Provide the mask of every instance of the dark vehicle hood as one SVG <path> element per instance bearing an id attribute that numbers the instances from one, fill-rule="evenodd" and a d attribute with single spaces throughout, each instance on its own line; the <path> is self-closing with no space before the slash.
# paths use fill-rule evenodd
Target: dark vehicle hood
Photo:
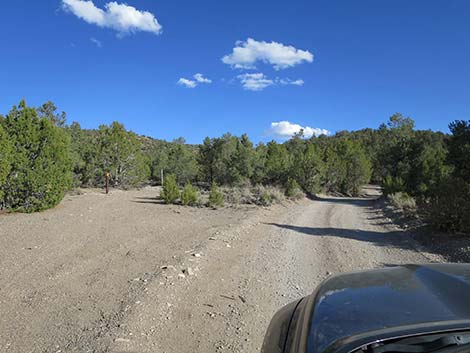
<path id="1" fill-rule="evenodd" d="M 387 338 L 451 330 L 470 329 L 470 264 L 433 264 L 424 266 L 412 265 L 402 266 L 335 276 L 325 281 L 310 299 L 310 316 L 307 341 L 307 352 L 312 353 L 335 352 L 349 352 L 365 344 Z"/>

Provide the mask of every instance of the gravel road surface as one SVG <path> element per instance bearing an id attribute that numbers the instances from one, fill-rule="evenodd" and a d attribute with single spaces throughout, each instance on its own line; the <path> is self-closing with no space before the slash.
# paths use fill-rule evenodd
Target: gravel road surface
<path id="1" fill-rule="evenodd" d="M 309 293 L 326 277 L 342 272 L 406 263 L 443 262 L 440 256 L 426 252 L 405 233 L 393 225 L 376 206 L 377 189 L 369 187 L 364 198 L 345 198 L 323 197 L 275 206 L 268 209 L 243 207 L 214 210 L 161 205 L 155 198 L 156 190 L 152 188 L 125 192 L 115 191 L 108 195 L 91 191 L 84 195 L 68 196 L 56 209 L 41 213 L 0 215 L 0 352 L 107 352 L 120 353 L 259 352 L 265 330 L 271 317 L 281 306 Z"/>

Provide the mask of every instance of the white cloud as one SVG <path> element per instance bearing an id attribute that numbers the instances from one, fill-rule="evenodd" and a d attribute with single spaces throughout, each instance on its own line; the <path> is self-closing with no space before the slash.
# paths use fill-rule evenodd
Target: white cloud
<path id="1" fill-rule="evenodd" d="M 331 133 L 328 130 L 319 128 L 314 128 L 307 126 L 304 127 L 298 124 L 291 123 L 288 121 L 280 121 L 278 122 L 272 122 L 269 131 L 268 131 L 270 135 L 281 138 L 290 138 L 295 134 L 303 130 L 303 135 L 305 138 L 309 138 L 313 136 L 328 135 Z"/>
<path id="2" fill-rule="evenodd" d="M 232 53 L 223 57 L 222 60 L 224 63 L 236 68 L 249 69 L 255 68 L 255 63 L 259 61 L 273 65 L 274 69 L 278 70 L 288 68 L 304 62 L 313 62 L 313 55 L 308 51 L 297 49 L 292 46 L 287 46 L 281 43 L 274 42 L 257 41 L 249 37 L 246 41 L 239 41 L 233 49 Z"/>
<path id="3" fill-rule="evenodd" d="M 271 79 L 262 73 L 245 73 L 237 76 L 241 83 L 243 88 L 247 90 L 256 91 L 260 91 L 270 86 L 279 85 L 289 85 L 302 86 L 304 83 L 304 81 L 300 79 L 296 80 L 292 80 L 288 78 L 279 78 Z"/>
<path id="4" fill-rule="evenodd" d="M 196 73 L 193 77 L 199 83 L 208 83 L 206 84 L 212 83 L 212 80 L 209 79 L 203 76 L 204 75 L 200 73 Z"/>
<path id="5" fill-rule="evenodd" d="M 296 79 L 298 80 L 295 80 L 289 83 L 292 85 L 302 86 L 304 83 L 305 82 L 301 79 Z"/>
<path id="6" fill-rule="evenodd" d="M 181 85 L 188 88 L 195 88 L 197 86 L 197 82 L 195 81 L 184 78 L 180 78 L 177 82 L 178 85 Z"/>
<path id="7" fill-rule="evenodd" d="M 92 0 L 62 0 L 63 9 L 75 15 L 88 23 L 97 25 L 101 27 L 115 29 L 120 35 L 131 34 L 139 31 L 150 32 L 156 34 L 161 34 L 162 27 L 153 14 L 147 11 L 141 11 L 124 3 L 120 4 L 116 2 L 108 2 L 103 9 L 96 7 Z"/>
<path id="8" fill-rule="evenodd" d="M 282 79 L 277 79 L 277 82 L 282 85 L 288 85 L 303 86 L 304 82 L 302 79 L 292 80 L 288 78 L 280 78 Z"/>
<path id="9" fill-rule="evenodd" d="M 269 79 L 262 73 L 254 73 L 250 74 L 246 73 L 237 76 L 245 90 L 257 91 L 261 91 L 267 87 L 275 84 L 274 80 Z"/>
<path id="10" fill-rule="evenodd" d="M 102 42 L 98 40 L 97 39 L 92 37 L 91 39 L 90 37 L 90 41 L 98 47 L 101 48 L 102 46 Z"/>
<path id="11" fill-rule="evenodd" d="M 212 83 L 212 80 L 211 80 L 200 73 L 195 73 L 197 74 L 193 75 L 194 80 L 181 77 L 177 82 L 177 84 L 184 86 L 188 88 L 194 88 L 198 86 L 200 84 L 208 84 Z"/>

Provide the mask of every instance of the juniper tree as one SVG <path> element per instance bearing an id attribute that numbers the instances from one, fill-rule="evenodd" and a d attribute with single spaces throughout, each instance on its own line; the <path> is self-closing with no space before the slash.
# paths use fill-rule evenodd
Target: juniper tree
<path id="1" fill-rule="evenodd" d="M 72 180 L 69 137 L 64 130 L 55 126 L 49 119 L 39 117 L 35 109 L 27 106 L 25 101 L 21 101 L 18 107 L 13 107 L 4 120 L 3 124 L 5 131 L 10 138 L 14 155 L 11 161 L 11 169 L 6 179 L 4 190 L 4 205 L 9 208 L 30 212 L 53 207 L 62 200 L 65 192 L 71 185 Z"/>
<path id="2" fill-rule="evenodd" d="M 7 180 L 7 176 L 8 176 L 11 169 L 12 155 L 12 151 L 10 139 L 2 126 L 0 120 L 0 208 L 4 207 L 3 200 L 3 192 Z"/>

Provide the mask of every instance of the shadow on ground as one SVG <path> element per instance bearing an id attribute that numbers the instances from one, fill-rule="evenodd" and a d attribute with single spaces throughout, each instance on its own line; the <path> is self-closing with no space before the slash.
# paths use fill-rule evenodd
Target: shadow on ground
<path id="1" fill-rule="evenodd" d="M 272 223 L 265 224 L 292 231 L 298 234 L 323 237 L 334 237 L 348 239 L 370 243 L 382 247 L 390 247 L 419 252 L 418 244 L 424 248 L 426 252 L 444 257 L 448 262 L 470 262 L 470 240 L 468 236 L 459 236 L 434 233 L 427 227 L 419 227 L 406 230 L 402 230 L 379 232 L 357 229 L 348 229 L 329 227 L 324 228 L 318 227 L 307 227 L 288 224 Z M 373 225 L 380 226 L 398 226 L 402 227 L 405 225 L 389 211 L 385 210 L 384 200 L 379 197 L 371 197 L 368 194 L 367 197 L 354 198 L 340 197 L 311 197 L 312 200 L 321 202 L 327 204 L 340 204 L 351 205 L 363 208 L 368 221 Z M 395 266 L 395 264 L 382 264 L 385 266 Z"/>
<path id="2" fill-rule="evenodd" d="M 400 231 L 379 232 L 359 229 L 348 229 L 329 227 L 324 228 L 318 227 L 309 227 L 286 224 L 274 223 L 267 223 L 265 224 L 293 231 L 297 233 L 313 236 L 328 237 L 333 237 L 349 239 L 365 242 L 372 243 L 377 246 L 382 246 L 409 249 L 413 249 L 410 243 L 411 239 L 406 232 Z M 326 204 L 341 204 L 354 206 L 364 208 L 368 219 L 375 225 L 384 225 L 391 224 L 390 220 L 381 213 L 379 209 L 381 205 L 379 201 L 379 196 L 364 195 L 366 197 L 328 197 L 314 196 L 310 199 Z"/>
<path id="3" fill-rule="evenodd" d="M 135 203 L 148 204 L 164 204 L 164 201 L 155 197 L 137 197 L 131 202 Z"/>
<path id="4" fill-rule="evenodd" d="M 297 233 L 313 236 L 326 237 L 333 237 L 349 239 L 365 242 L 372 243 L 377 246 L 382 246 L 402 248 L 410 249 L 412 248 L 409 243 L 410 241 L 405 232 L 398 231 L 396 232 L 380 232 L 352 229 L 348 229 L 328 227 L 324 228 L 316 227 L 307 227 L 275 223 L 267 223 L 265 224 L 293 231 Z"/>
<path id="5" fill-rule="evenodd" d="M 319 196 L 313 196 L 309 198 L 314 201 L 319 201 L 323 203 L 338 204 L 352 205 L 360 207 L 372 207 L 373 205 L 377 200 L 377 198 L 368 197 L 366 198 L 358 197 L 354 198 L 352 197 L 348 198 L 344 197 L 329 197 L 327 198 Z"/>

